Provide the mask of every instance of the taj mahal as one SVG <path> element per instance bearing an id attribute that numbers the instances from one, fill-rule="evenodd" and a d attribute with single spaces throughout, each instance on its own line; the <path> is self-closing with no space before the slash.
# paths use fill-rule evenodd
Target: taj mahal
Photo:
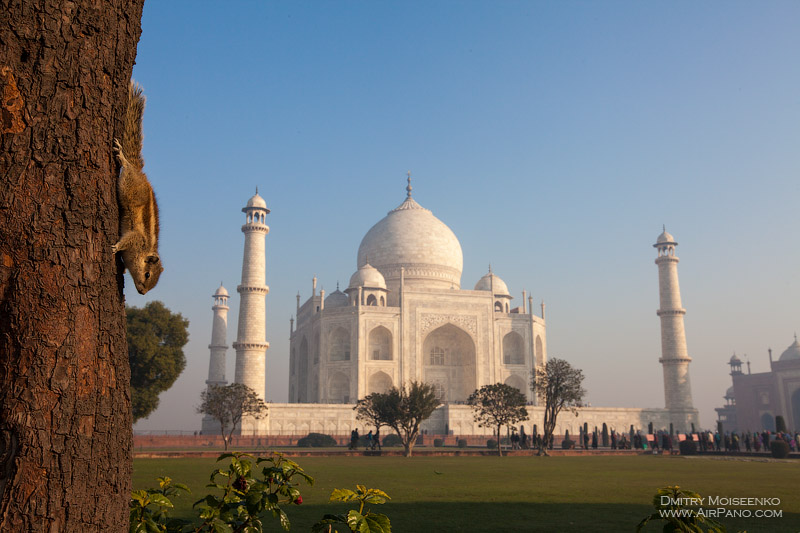
<path id="1" fill-rule="evenodd" d="M 529 424 L 543 424 L 543 411 L 528 385 L 533 370 L 547 362 L 547 340 L 544 302 L 535 313 L 532 296 L 521 290 L 521 306 L 511 307 L 512 294 L 504 281 L 490 269 L 472 285 L 462 288 L 463 253 L 459 240 L 449 227 L 414 199 L 409 174 L 405 199 L 367 232 L 358 248 L 355 270 L 346 288 L 326 295 L 313 280 L 311 295 L 303 302 L 298 292 L 295 316 L 290 319 L 289 392 L 288 403 L 270 403 L 266 418 L 242 420 L 242 435 L 304 435 L 310 432 L 344 435 L 363 424 L 355 419 L 354 403 L 362 397 L 416 380 L 432 384 L 442 404 L 422 426 L 428 434 L 485 435 L 493 430 L 479 427 L 465 401 L 477 387 L 500 382 L 518 388 L 528 398 Z M 687 432 L 699 427 L 698 413 L 692 403 L 688 355 L 683 325 L 684 310 L 681 306 L 674 238 L 664 230 L 653 246 L 657 249 L 662 345 L 661 359 L 664 378 L 665 406 L 649 408 L 580 407 L 578 416 L 560 416 L 556 431 L 577 434 L 579 426 L 606 423 L 618 430 L 656 428 Z M 269 289 L 266 283 L 265 261 L 268 207 L 258 192 L 244 206 L 245 222 L 241 229 L 245 236 L 241 283 L 237 288 L 240 309 L 235 352 L 235 382 L 244 383 L 266 399 L 267 343 L 265 336 L 265 304 Z M 225 375 L 228 291 L 221 285 L 214 294 L 208 386 L 228 384 Z M 207 416 L 203 421 L 203 433 L 217 432 L 215 421 Z"/>

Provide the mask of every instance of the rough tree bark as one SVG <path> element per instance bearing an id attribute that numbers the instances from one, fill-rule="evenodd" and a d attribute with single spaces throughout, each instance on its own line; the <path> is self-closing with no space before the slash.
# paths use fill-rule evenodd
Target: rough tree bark
<path id="1" fill-rule="evenodd" d="M 116 188 L 117 169 L 112 156 L 112 138 L 120 136 L 125 103 L 140 32 L 143 0 L 0 0 L 0 531 L 126 531 L 131 467 L 131 425 L 128 360 L 121 270 L 110 250 L 118 235 Z"/>

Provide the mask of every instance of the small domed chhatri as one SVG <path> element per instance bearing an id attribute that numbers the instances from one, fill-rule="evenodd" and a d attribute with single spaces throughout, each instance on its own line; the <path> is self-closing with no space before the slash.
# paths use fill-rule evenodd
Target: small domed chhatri
<path id="1" fill-rule="evenodd" d="M 254 208 L 263 209 L 268 213 L 270 212 L 265 201 L 258 193 L 258 189 L 256 187 L 256 191 L 255 195 L 250 198 L 247 203 L 245 208 L 243 210 L 250 208 Z"/>
<path id="2" fill-rule="evenodd" d="M 371 288 L 386 289 L 386 284 L 383 276 L 378 270 L 368 263 L 366 263 L 355 272 L 350 279 L 348 289 L 356 289 L 360 287 L 365 288 Z"/>
<path id="3" fill-rule="evenodd" d="M 219 287 L 213 296 L 218 297 L 225 296 L 223 297 L 228 297 L 229 295 L 228 291 L 227 291 L 221 283 Z"/>
<path id="4" fill-rule="evenodd" d="M 663 244 L 671 244 L 676 245 L 678 244 L 675 239 L 671 234 L 667 232 L 664 225 L 663 232 L 658 236 L 657 240 L 656 245 Z"/>
<path id="5" fill-rule="evenodd" d="M 349 305 L 349 299 L 347 295 L 343 292 L 339 290 L 337 285 L 337 289 L 325 298 L 324 303 L 325 308 L 329 309 L 341 307 L 345 307 Z"/>
<path id="6" fill-rule="evenodd" d="M 475 285 L 474 290 L 479 290 L 492 291 L 495 296 L 510 296 L 510 294 L 506 284 L 501 278 L 492 272 L 490 267 L 489 272 L 480 279 Z"/>

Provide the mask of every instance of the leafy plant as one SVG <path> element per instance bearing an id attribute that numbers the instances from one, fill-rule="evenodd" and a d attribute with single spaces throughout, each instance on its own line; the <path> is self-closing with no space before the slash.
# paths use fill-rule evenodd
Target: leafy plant
<path id="1" fill-rule="evenodd" d="M 368 489 L 364 486 L 358 484 L 355 491 L 347 489 L 334 489 L 330 498 L 330 502 L 359 502 L 358 510 L 352 509 L 346 514 L 325 514 L 323 519 L 315 524 L 312 529 L 312 533 L 332 533 L 339 530 L 334 529 L 334 524 L 342 524 L 348 528 L 346 531 L 362 533 L 391 533 L 390 519 L 385 515 L 374 513 L 365 508 L 366 504 L 383 504 L 390 498 L 386 493 L 378 489 Z"/>
<path id="2" fill-rule="evenodd" d="M 685 504 L 703 501 L 702 497 L 697 493 L 687 490 L 683 490 L 678 486 L 668 486 L 657 490 L 653 498 L 653 504 L 657 511 L 642 520 L 637 526 L 636 531 L 641 531 L 651 520 L 662 520 L 667 522 L 663 528 L 663 532 L 700 533 L 725 533 L 726 529 L 722 524 L 700 514 Z"/>
<path id="3" fill-rule="evenodd" d="M 313 486 L 313 479 L 296 463 L 275 452 L 269 458 L 258 458 L 253 465 L 252 455 L 241 453 L 227 453 L 221 455 L 217 461 L 230 458 L 231 462 L 227 470 L 217 469 L 212 472 L 208 486 L 223 491 L 221 496 L 208 495 L 197 501 L 194 505 L 203 521 L 202 525 L 193 531 L 218 533 L 227 532 L 261 533 L 263 529 L 261 515 L 267 511 L 280 520 L 281 527 L 288 532 L 291 523 L 280 504 L 302 504 L 302 497 L 293 479 L 297 476 Z M 259 478 L 256 471 L 261 466 Z"/>
<path id="4" fill-rule="evenodd" d="M 180 490 L 191 494 L 190 489 L 184 484 L 172 482 L 171 477 L 158 477 L 159 489 L 146 489 L 133 491 L 129 505 L 130 511 L 129 533 L 155 532 L 178 533 L 182 532 L 184 527 L 189 523 L 185 520 L 170 518 L 168 513 L 174 507 L 170 497 L 178 495 Z"/>

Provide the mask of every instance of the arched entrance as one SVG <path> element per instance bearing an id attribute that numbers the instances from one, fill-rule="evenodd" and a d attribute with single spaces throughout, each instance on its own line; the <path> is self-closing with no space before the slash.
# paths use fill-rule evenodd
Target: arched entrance
<path id="1" fill-rule="evenodd" d="M 422 356 L 423 360 L 423 379 L 426 383 L 439 384 L 443 390 L 442 400 L 448 402 L 466 401 L 469 396 L 476 388 L 476 353 L 475 344 L 470 335 L 463 330 L 451 324 L 446 324 L 430 332 L 423 342 Z"/>

